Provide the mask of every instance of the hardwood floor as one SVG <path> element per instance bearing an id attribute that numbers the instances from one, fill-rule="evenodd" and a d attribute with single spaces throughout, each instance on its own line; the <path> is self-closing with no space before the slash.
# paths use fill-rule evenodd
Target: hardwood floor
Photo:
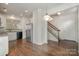
<path id="1" fill-rule="evenodd" d="M 76 52 L 77 54 L 76 48 L 76 44 L 75 44 L 70 41 L 66 41 L 68 40 L 64 41 L 64 43 L 61 42 L 59 47 L 57 43 L 58 42 L 48 41 L 50 43 L 46 44 L 40 46 L 35 44 L 32 44 L 32 43 L 25 40 L 16 40 L 18 41 L 13 41 L 9 42 L 9 52 L 8 56 L 76 56 L 77 55 Z M 68 45 L 71 44 L 73 45 Z M 68 43 L 69 42 L 71 43 Z"/>

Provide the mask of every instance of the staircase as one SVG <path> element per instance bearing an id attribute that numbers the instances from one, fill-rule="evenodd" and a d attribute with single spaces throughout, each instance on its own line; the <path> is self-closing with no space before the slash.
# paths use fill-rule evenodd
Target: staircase
<path id="1" fill-rule="evenodd" d="M 58 41 L 58 45 L 60 46 L 64 46 L 65 48 L 72 49 L 78 49 L 78 43 L 75 41 L 70 40 L 66 39 L 62 39 L 60 36 L 60 34 L 61 30 L 60 30 L 55 26 L 48 21 L 48 32 L 52 34 Z M 66 45 L 67 44 L 69 45 Z"/>
<path id="2" fill-rule="evenodd" d="M 57 40 L 58 38 L 58 46 L 60 43 L 60 39 L 61 41 L 60 34 L 60 30 L 52 24 L 49 22 L 48 23 L 48 32 L 52 34 Z M 57 33 L 56 34 L 56 32 L 57 32 Z"/>

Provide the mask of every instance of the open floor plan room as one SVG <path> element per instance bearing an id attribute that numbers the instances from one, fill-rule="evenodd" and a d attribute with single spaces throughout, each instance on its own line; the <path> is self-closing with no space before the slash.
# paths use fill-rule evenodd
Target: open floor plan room
<path id="1" fill-rule="evenodd" d="M 79 15 L 78 17 L 79 13 L 79 4 L 77 3 L 6 3 L 8 4 L 4 3 L 0 3 L 0 56 L 77 56 L 79 55 L 78 51 L 79 53 L 79 35 L 78 37 L 79 31 Z"/>

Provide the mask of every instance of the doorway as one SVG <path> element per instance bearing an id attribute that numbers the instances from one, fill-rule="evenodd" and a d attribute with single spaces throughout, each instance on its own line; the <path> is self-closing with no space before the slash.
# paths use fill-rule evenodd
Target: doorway
<path id="1" fill-rule="evenodd" d="M 17 40 L 22 39 L 22 32 L 17 32 Z"/>
<path id="2" fill-rule="evenodd" d="M 33 27 L 32 23 L 28 23 L 30 24 L 26 24 L 26 40 L 30 42 L 32 41 L 32 35 L 33 37 L 32 33 L 33 31 Z"/>

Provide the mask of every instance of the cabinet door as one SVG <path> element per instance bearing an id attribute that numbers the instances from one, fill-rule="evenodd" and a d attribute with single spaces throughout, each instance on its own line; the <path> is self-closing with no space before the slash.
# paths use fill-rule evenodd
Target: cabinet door
<path id="1" fill-rule="evenodd" d="M 8 32 L 8 37 L 9 41 L 16 40 L 17 38 L 16 32 Z"/>
<path id="2" fill-rule="evenodd" d="M 2 27 L 6 27 L 6 17 L 4 15 L 0 14 L 0 26 Z"/>
<path id="3" fill-rule="evenodd" d="M 4 54 L 8 54 L 8 36 L 4 36 L 6 37 L 0 37 L 0 48 L 3 52 Z"/>

